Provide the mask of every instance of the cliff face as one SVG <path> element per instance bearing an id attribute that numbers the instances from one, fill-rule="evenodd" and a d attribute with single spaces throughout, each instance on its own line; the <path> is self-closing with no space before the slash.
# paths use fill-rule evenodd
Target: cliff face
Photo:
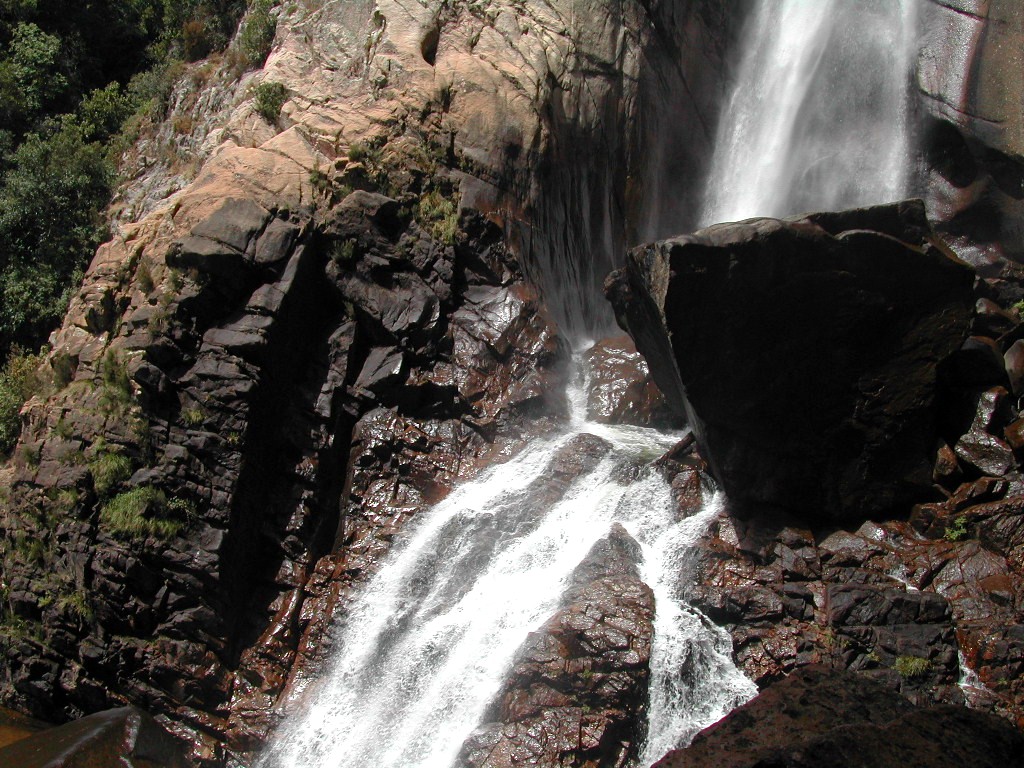
<path id="1" fill-rule="evenodd" d="M 171 125 L 135 148 L 136 178 L 122 194 L 117 236 L 100 249 L 53 343 L 45 371 L 49 392 L 29 403 L 4 512 L 4 700 L 25 711 L 57 721 L 129 702 L 146 708 L 193 747 L 195 760 L 213 764 L 250 754 L 331 644 L 326 629 L 353 586 L 373 572 L 394 536 L 420 508 L 563 412 L 566 336 L 594 316 L 595 282 L 632 227 L 655 227 L 660 213 L 637 218 L 660 192 L 647 184 L 649 168 L 669 164 L 696 177 L 709 142 L 706 123 L 721 89 L 718 61 L 732 26 L 716 2 L 404 3 L 383 0 L 280 9 L 276 45 L 264 68 L 236 84 L 212 63 L 198 65 L 175 94 Z M 252 96 L 273 82 L 288 93 L 279 116 L 257 113 Z M 660 137 L 677 121 L 691 127 L 692 140 L 676 144 Z M 183 167 L 172 149 L 192 153 Z"/>
<path id="2" fill-rule="evenodd" d="M 209 765 L 249 756 L 330 647 L 329 625 L 353 587 L 373 573 L 397 532 L 426 504 L 560 415 L 567 335 L 604 324 L 597 284 L 627 245 L 691 228 L 740 18 L 733 4 L 715 0 L 426 1 L 335 0 L 280 7 L 275 46 L 263 69 L 236 80 L 228 60 L 196 64 L 177 86 L 166 125 L 132 150 L 130 181 L 118 196 L 116 235 L 96 256 L 47 359 L 48 394 L 29 402 L 3 511 L 3 700 L 22 710 L 57 721 L 129 702 L 153 712 Z M 929 204 L 949 234 L 999 274 L 1013 274 L 1021 215 L 1016 181 L 1022 154 L 1018 74 L 1020 15 L 1011 1 L 930 5 L 918 81 L 929 122 Z M 275 83 L 287 93 L 279 114 L 257 112 L 255 95 Z M 1010 280 L 995 286 L 1001 298 L 1019 298 Z"/>

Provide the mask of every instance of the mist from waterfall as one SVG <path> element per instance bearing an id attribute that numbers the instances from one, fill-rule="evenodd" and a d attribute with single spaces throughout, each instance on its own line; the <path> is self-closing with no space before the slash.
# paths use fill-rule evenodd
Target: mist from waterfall
<path id="1" fill-rule="evenodd" d="M 761 0 L 748 18 L 742 34 L 740 61 L 736 84 L 720 119 L 701 218 L 701 226 L 759 216 L 780 217 L 811 211 L 832 210 L 893 201 L 905 195 L 910 164 L 909 86 L 917 39 L 915 0 Z"/>

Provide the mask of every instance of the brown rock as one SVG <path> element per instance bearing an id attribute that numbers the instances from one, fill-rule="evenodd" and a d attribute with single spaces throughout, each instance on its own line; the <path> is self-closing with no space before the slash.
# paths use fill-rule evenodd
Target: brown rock
<path id="1" fill-rule="evenodd" d="M 1000 413 L 1006 406 L 1006 390 L 998 387 L 986 391 L 978 396 L 974 420 L 966 433 L 960 437 L 954 448 L 959 459 L 982 474 L 996 476 L 1004 475 L 1015 465 L 1011 447 L 993 432 L 999 432 Z"/>
<path id="2" fill-rule="evenodd" d="M 586 352 L 585 361 L 588 375 L 587 418 L 601 423 L 628 424 L 643 426 L 679 426 L 680 420 L 669 407 L 650 375 L 646 361 L 637 351 L 629 336 L 623 335 L 598 341 Z"/>
<path id="3" fill-rule="evenodd" d="M 761 694 L 700 734 L 688 748 L 671 752 L 656 764 L 657 768 L 751 768 L 768 765 L 783 768 L 837 768 L 854 764 L 871 768 L 930 768 L 944 764 L 993 768 L 1019 764 L 1024 758 L 1024 736 L 999 718 L 953 706 L 918 708 L 882 686 L 855 674 L 810 666 L 765 689 Z"/>
<path id="4" fill-rule="evenodd" d="M 108 768 L 115 765 L 130 768 L 191 768 L 181 745 L 148 714 L 132 706 L 97 713 L 16 742 L 0 749 L 0 764 L 21 768 Z"/>
<path id="5" fill-rule="evenodd" d="M 573 573 L 561 608 L 542 628 L 530 635 L 518 653 L 505 687 L 492 709 L 492 721 L 482 726 L 465 742 L 458 763 L 462 766 L 504 768 L 528 762 L 539 765 L 573 765 L 589 768 L 625 764 L 635 757 L 642 740 L 654 612 L 653 593 L 639 578 L 636 564 L 640 557 L 639 545 L 616 523 L 608 536 L 598 542 Z"/>

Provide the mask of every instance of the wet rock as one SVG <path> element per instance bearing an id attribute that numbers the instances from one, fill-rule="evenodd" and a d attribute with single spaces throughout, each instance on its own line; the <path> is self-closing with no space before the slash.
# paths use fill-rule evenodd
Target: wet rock
<path id="1" fill-rule="evenodd" d="M 131 768 L 191 768 L 181 745 L 148 714 L 134 707 L 125 707 L 97 713 L 18 741 L 0 749 L 0 760 L 3 764 L 20 768 L 104 768 L 115 765 Z"/>
<path id="2" fill-rule="evenodd" d="M 0 707 L 0 749 L 8 745 L 26 738 L 52 727 L 50 724 L 30 718 L 8 709 Z"/>
<path id="3" fill-rule="evenodd" d="M 810 665 L 765 689 L 758 696 L 698 735 L 689 747 L 671 752 L 655 765 L 659 768 L 741 768 L 770 765 L 791 768 L 830 768 L 857 764 L 875 768 L 928 767 L 951 764 L 989 768 L 1018 764 L 1024 757 L 1024 735 L 997 717 L 952 706 L 916 707 L 885 687 L 857 675 Z"/>
<path id="4" fill-rule="evenodd" d="M 636 565 L 641 556 L 639 546 L 618 523 L 606 537 L 597 542 L 571 576 L 561 609 L 524 642 L 488 719 L 463 745 L 458 765 L 495 768 L 522 764 L 596 766 L 624 765 L 634 758 L 644 735 L 641 730 L 646 704 L 654 609 L 653 593 L 640 579 Z"/>
<path id="5" fill-rule="evenodd" d="M 1007 382 L 1003 353 L 997 342 L 990 338 L 979 336 L 971 336 L 964 343 L 960 350 L 951 356 L 945 367 L 945 374 L 952 384 L 965 389 L 989 387 L 995 385 L 1005 386 Z"/>
<path id="6" fill-rule="evenodd" d="M 1018 339 L 1011 344 L 1004 354 L 1004 365 L 1005 369 L 1012 393 L 1017 397 L 1024 393 L 1024 340 Z"/>
<path id="7" fill-rule="evenodd" d="M 997 476 L 1005 475 L 1014 464 L 1014 459 L 1011 447 L 993 432 L 999 432 L 1000 412 L 1005 409 L 1007 392 L 1001 388 L 995 388 L 978 395 L 974 418 L 968 431 L 960 437 L 954 448 L 958 458 L 967 465 L 984 475 Z"/>
<path id="8" fill-rule="evenodd" d="M 585 364 L 587 368 L 587 418 L 601 423 L 628 424 L 643 426 L 680 426 L 680 420 L 669 407 L 650 375 L 646 360 L 637 352 L 631 338 L 624 335 L 598 341 L 585 353 Z"/>
<path id="9" fill-rule="evenodd" d="M 919 200 L 894 205 L 781 221 L 765 219 L 715 226 L 695 234 L 633 249 L 624 268 L 610 275 L 606 288 L 621 325 L 631 333 L 671 405 L 687 412 L 702 452 L 731 500 L 764 503 L 794 510 L 812 519 L 858 519 L 893 508 L 928 488 L 935 441 L 936 367 L 963 343 L 973 302 L 973 271 L 933 239 Z"/>
<path id="10" fill-rule="evenodd" d="M 954 2 L 930 2 L 920 5 L 921 42 L 915 71 L 921 112 L 927 116 L 922 141 L 928 171 L 929 208 L 943 233 L 971 263 L 990 275 L 1013 274 L 1021 255 L 1021 242 L 1010 233 L 1019 230 L 1024 213 L 1021 204 L 1024 174 L 1024 117 L 1012 94 L 1020 93 L 1023 83 L 1024 32 L 1018 4 L 1012 0 L 958 0 Z"/>

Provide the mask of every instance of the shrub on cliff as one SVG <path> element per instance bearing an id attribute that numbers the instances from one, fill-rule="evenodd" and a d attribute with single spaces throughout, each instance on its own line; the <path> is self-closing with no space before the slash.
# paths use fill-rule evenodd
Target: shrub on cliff
<path id="1" fill-rule="evenodd" d="M 270 123 L 274 123 L 279 116 L 283 106 L 288 97 L 287 88 L 280 82 L 263 82 L 251 88 L 251 94 L 254 100 L 254 110 Z"/>
<path id="2" fill-rule="evenodd" d="M 109 198 L 112 175 L 102 144 L 88 141 L 81 125 L 71 118 L 52 122 L 37 133 L 29 134 L 15 152 L 11 164 L 0 178 L 0 344 L 4 350 L 13 343 L 36 349 L 64 314 L 71 289 L 107 232 L 101 212 Z"/>
<path id="3" fill-rule="evenodd" d="M 252 0 L 247 16 L 239 33 L 239 49 L 243 57 L 243 62 L 247 68 L 261 66 L 266 59 L 270 52 L 276 32 L 276 19 L 272 16 L 271 11 L 274 5 L 273 0 Z"/>
<path id="4" fill-rule="evenodd" d="M 39 356 L 15 353 L 9 357 L 0 374 L 0 454 L 8 454 L 17 441 L 21 426 L 19 413 L 22 406 L 38 389 L 39 383 L 36 372 L 39 362 Z"/>

